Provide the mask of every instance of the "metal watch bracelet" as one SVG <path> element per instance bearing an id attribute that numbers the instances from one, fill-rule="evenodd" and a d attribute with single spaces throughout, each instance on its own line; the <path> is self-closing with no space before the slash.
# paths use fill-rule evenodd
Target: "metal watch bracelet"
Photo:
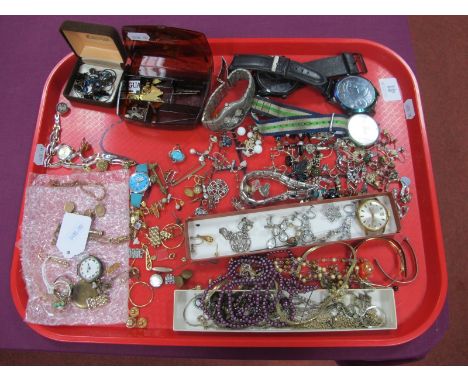
<path id="1" fill-rule="evenodd" d="M 203 125 L 213 131 L 217 132 L 231 130 L 239 126 L 245 118 L 251 107 L 255 93 L 255 87 L 254 80 L 249 71 L 242 69 L 237 69 L 230 73 L 226 82 L 223 82 L 212 94 L 209 98 L 205 107 L 202 117 L 202 121 Z M 213 118 L 215 111 L 218 106 L 226 96 L 231 88 L 239 81 L 248 80 L 248 85 L 242 97 L 235 101 L 226 104 L 219 114 Z"/>

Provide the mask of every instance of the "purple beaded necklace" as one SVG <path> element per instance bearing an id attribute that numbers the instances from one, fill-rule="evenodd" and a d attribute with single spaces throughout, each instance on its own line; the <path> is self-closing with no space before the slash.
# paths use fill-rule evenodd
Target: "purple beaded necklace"
<path id="1" fill-rule="evenodd" d="M 206 317 L 219 327 L 234 329 L 242 329 L 248 327 L 284 327 L 288 324 L 280 320 L 277 313 L 278 305 L 290 320 L 294 317 L 295 311 L 293 300 L 298 294 L 309 292 L 317 288 L 313 286 L 305 286 L 295 278 L 287 278 L 281 275 L 275 268 L 273 261 L 268 258 L 270 254 L 266 256 L 245 256 L 231 259 L 228 266 L 227 273 L 218 277 L 208 285 L 201 299 L 201 307 Z"/>

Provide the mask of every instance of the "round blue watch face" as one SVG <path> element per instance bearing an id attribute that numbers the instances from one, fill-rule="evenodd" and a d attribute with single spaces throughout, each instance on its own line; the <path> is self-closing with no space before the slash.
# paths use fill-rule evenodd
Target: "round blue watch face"
<path id="1" fill-rule="evenodd" d="M 372 109 L 375 103 L 377 96 L 376 90 L 370 81 L 360 76 L 348 76 L 338 81 L 335 87 L 334 96 L 337 101 L 345 110 L 357 113 L 362 113 Z"/>
<path id="2" fill-rule="evenodd" d="M 148 175 L 144 173 L 140 172 L 139 172 L 132 174 L 129 180 L 129 185 L 131 192 L 136 193 L 142 193 L 148 189 L 150 185 L 150 179 Z"/>

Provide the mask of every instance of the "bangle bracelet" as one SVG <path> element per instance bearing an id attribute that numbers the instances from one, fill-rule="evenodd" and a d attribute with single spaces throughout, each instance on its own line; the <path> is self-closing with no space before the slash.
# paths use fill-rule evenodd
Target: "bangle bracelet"
<path id="1" fill-rule="evenodd" d="M 374 237 L 376 238 L 368 238 L 362 241 L 356 245 L 356 254 L 360 248 L 367 243 L 371 241 L 382 241 L 390 246 L 395 252 L 399 260 L 399 264 L 400 272 L 406 274 L 406 259 L 403 251 L 399 243 L 392 239 Z M 383 274 L 392 281 L 386 285 L 382 285 L 378 284 L 365 280 L 358 276 L 360 281 L 370 286 L 375 287 L 385 288 L 389 287 L 394 283 L 394 279 L 385 272 L 377 259 L 374 260 L 374 261 Z"/>
<path id="2" fill-rule="evenodd" d="M 250 72 L 244 69 L 236 69 L 229 74 L 227 81 L 222 83 L 212 94 L 207 101 L 201 120 L 204 126 L 213 131 L 218 132 L 231 130 L 239 126 L 245 118 L 251 107 L 255 93 L 255 85 L 254 80 Z M 234 85 L 241 80 L 249 81 L 247 87 L 241 98 L 235 101 L 225 104 L 224 108 L 220 111 L 218 115 L 214 116 L 216 109 L 223 100 Z"/>
<path id="3" fill-rule="evenodd" d="M 376 260 L 376 263 L 379 268 L 384 275 L 393 282 L 399 284 L 408 284 L 412 282 L 417 278 L 419 270 L 417 259 L 413 248 L 408 238 L 404 238 L 402 242 L 406 242 L 408 247 L 410 248 L 410 252 L 413 258 L 414 265 L 415 269 L 414 276 L 409 279 L 402 280 L 398 280 L 394 278 L 387 274 L 378 262 Z M 403 249 L 400 243 L 398 243 L 400 248 L 403 254 Z M 407 268 L 406 267 L 406 262 L 405 265 L 405 277 L 406 275 Z"/>
<path id="4" fill-rule="evenodd" d="M 142 281 L 136 281 L 130 286 L 129 291 L 129 301 L 132 305 L 136 307 L 141 308 L 145 307 L 152 303 L 154 296 L 154 291 L 152 287 L 147 283 Z M 149 288 L 151 292 L 151 295 L 150 300 L 143 304 L 136 304 L 132 298 L 131 295 L 133 288 L 137 285 L 143 285 Z"/>

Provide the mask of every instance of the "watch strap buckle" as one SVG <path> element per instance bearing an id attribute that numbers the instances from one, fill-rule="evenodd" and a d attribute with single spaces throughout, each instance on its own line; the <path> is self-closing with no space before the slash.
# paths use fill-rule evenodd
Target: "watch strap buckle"
<path id="1" fill-rule="evenodd" d="M 353 75 L 364 74 L 368 72 L 363 56 L 359 53 L 343 53 L 342 55 L 344 64 L 345 64 L 348 74 Z"/>

